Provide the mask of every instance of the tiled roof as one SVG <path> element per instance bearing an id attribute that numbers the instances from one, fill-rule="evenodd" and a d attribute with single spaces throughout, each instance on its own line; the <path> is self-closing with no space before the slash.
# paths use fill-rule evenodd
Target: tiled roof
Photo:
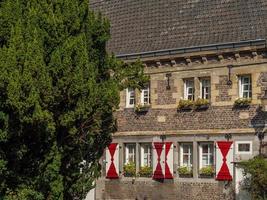
<path id="1" fill-rule="evenodd" d="M 259 39 L 267 39 L 267 0 L 90 0 L 91 9 L 99 10 L 111 20 L 111 39 L 108 44 L 108 50 L 115 53 L 117 55 L 169 49 L 221 43 L 234 42 Z"/>

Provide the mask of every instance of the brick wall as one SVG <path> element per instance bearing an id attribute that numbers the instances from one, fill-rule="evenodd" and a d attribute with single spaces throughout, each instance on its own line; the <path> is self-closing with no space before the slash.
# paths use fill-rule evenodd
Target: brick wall
<path id="1" fill-rule="evenodd" d="M 228 79 L 228 76 L 222 75 L 224 76 L 219 76 L 219 84 L 216 84 L 215 86 L 216 90 L 220 91 L 219 92 L 219 96 L 216 96 L 216 102 L 223 101 L 231 101 L 231 97 L 232 98 L 229 94 L 229 89 L 233 88 L 232 87 L 232 85 L 228 85 L 227 83 Z"/>
<path id="2" fill-rule="evenodd" d="M 259 86 L 261 90 L 261 93 L 258 94 L 258 98 L 260 98 L 264 96 L 265 94 L 266 89 L 267 91 L 267 72 L 261 72 L 257 81 L 257 86 Z"/>
<path id="3" fill-rule="evenodd" d="M 173 199 L 182 200 L 230 200 L 234 197 L 231 186 L 225 190 L 222 182 L 217 182 L 213 181 L 207 182 L 188 182 L 178 181 L 161 183 L 152 180 L 138 179 L 133 182 L 132 183 L 132 179 L 120 180 L 108 180 L 102 179 L 97 182 L 96 195 L 97 193 L 96 200 L 109 199 L 120 199 L 127 200 L 125 199 L 141 200 L 164 200 L 175 200 Z"/>
<path id="4" fill-rule="evenodd" d="M 150 131 L 173 130 L 183 130 L 216 129 L 230 129 L 249 128 L 258 124 L 262 124 L 267 123 L 267 113 L 260 110 L 259 106 L 255 105 L 245 109 L 234 109 L 233 106 L 215 106 L 203 111 L 194 111 L 186 112 L 178 111 L 178 113 L 176 109 L 151 109 L 145 114 L 140 115 L 135 113 L 132 109 L 126 109 L 122 111 L 117 112 L 118 126 L 118 131 L 122 132 L 127 131 Z M 157 120 L 162 116 L 165 120 L 161 121 L 161 122 Z M 243 118 L 244 113 L 248 116 Z"/>
<path id="5" fill-rule="evenodd" d="M 157 88 L 154 93 L 158 95 L 157 102 L 156 100 L 157 105 L 162 105 L 175 104 L 177 99 L 173 98 L 172 94 L 175 92 L 177 92 L 177 88 L 174 85 L 174 80 L 169 79 L 171 80 L 169 82 L 170 88 L 168 91 L 166 88 L 166 84 L 167 80 L 158 80 L 157 83 Z"/>

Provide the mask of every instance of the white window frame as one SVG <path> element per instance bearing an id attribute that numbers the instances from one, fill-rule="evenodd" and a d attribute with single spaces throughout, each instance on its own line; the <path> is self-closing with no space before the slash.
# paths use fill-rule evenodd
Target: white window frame
<path id="1" fill-rule="evenodd" d="M 125 144 L 125 164 L 128 164 L 129 162 L 129 146 L 132 146 L 134 149 L 133 155 L 134 159 L 134 163 L 136 163 L 136 144 L 134 143 L 129 143 Z"/>
<path id="2" fill-rule="evenodd" d="M 182 142 L 184 143 L 180 143 L 180 167 L 187 167 L 191 169 L 192 169 L 193 165 L 193 143 L 189 142 Z M 184 165 L 183 158 L 184 154 L 187 154 L 189 158 L 188 161 L 187 165 Z M 192 147 L 190 148 L 189 149 L 189 153 L 184 153 L 184 151 L 183 150 L 185 145 L 189 145 Z M 190 163 L 191 161 L 191 157 L 192 159 L 192 163 Z"/>
<path id="3" fill-rule="evenodd" d="M 132 88 L 127 88 L 126 91 L 126 107 L 129 108 L 133 108 L 135 104 L 135 90 Z M 134 101 L 134 103 L 132 104 L 130 104 L 130 100 L 133 99 Z M 131 97 L 131 93 L 133 92 L 134 97 Z"/>
<path id="4" fill-rule="evenodd" d="M 209 100 L 211 96 L 211 82 L 210 78 L 201 78 L 200 81 L 200 95 L 202 99 L 207 99 Z M 205 89 L 203 94 L 202 88 L 203 89 L 204 88 L 202 87 L 209 88 L 209 92 L 207 93 Z M 209 83 L 209 85 L 202 84 L 207 81 L 208 81 Z M 206 97 L 208 94 L 208 98 Z"/>
<path id="5" fill-rule="evenodd" d="M 199 145 L 199 169 L 204 168 L 202 167 L 213 166 L 215 165 L 215 152 L 214 143 L 210 142 L 200 142 Z M 202 145 L 208 145 L 206 144 L 211 145 L 213 145 L 213 148 L 211 152 L 210 147 L 208 149 L 208 164 L 209 165 L 203 166 L 202 159 L 203 152 Z M 210 155 L 214 156 L 213 157 L 213 163 L 209 163 L 210 161 Z"/>
<path id="6" fill-rule="evenodd" d="M 152 167 L 152 145 L 149 143 L 141 143 L 140 146 L 140 167 L 149 166 L 147 167 Z M 146 165 L 144 161 L 145 155 L 145 151 L 144 147 L 146 146 L 150 147 L 148 149 L 148 153 L 146 153 L 147 154 L 146 156 L 148 160 L 147 162 L 148 162 L 148 166 L 147 164 Z"/>
<path id="7" fill-rule="evenodd" d="M 185 79 L 184 82 L 184 99 L 186 100 L 190 99 L 188 97 L 192 95 L 192 99 L 190 100 L 194 100 L 195 92 L 194 79 Z M 191 94 L 189 94 L 189 89 L 192 88 L 193 93 Z M 189 83 L 190 81 L 193 85 L 189 87 Z"/>
<path id="8" fill-rule="evenodd" d="M 237 141 L 235 142 L 236 154 L 248 154 L 246 155 L 251 154 L 252 154 L 252 141 Z M 250 146 L 250 150 L 248 151 L 239 151 L 238 145 L 240 144 L 249 144 Z"/>
<path id="9" fill-rule="evenodd" d="M 245 98 L 244 95 L 244 92 L 248 93 L 248 97 L 245 97 L 248 98 L 252 98 L 252 80 L 251 75 L 240 75 L 239 78 L 239 97 L 241 98 Z M 251 88 L 251 90 L 244 90 L 244 86 L 247 85 L 248 85 L 249 88 Z M 249 83 L 244 83 L 244 78 L 249 78 Z"/>
<path id="10" fill-rule="evenodd" d="M 142 89 L 141 90 L 141 104 L 144 105 L 146 104 L 147 105 L 151 104 L 150 103 L 150 87 L 148 86 Z M 145 98 L 147 98 L 147 102 L 145 102 Z M 147 95 L 145 95 L 145 92 L 147 92 Z"/>

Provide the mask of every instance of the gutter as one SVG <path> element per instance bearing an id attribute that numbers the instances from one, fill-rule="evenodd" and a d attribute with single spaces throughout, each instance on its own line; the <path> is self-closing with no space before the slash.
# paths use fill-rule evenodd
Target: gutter
<path id="1" fill-rule="evenodd" d="M 218 50 L 229 49 L 234 49 L 243 47 L 247 47 L 264 46 L 265 49 L 266 47 L 266 39 L 258 39 L 254 40 L 249 40 L 237 42 L 224 43 L 220 43 L 207 45 L 198 46 L 186 47 L 169 49 L 161 50 L 151 51 L 136 53 L 126 54 L 122 54 L 116 55 L 116 57 L 125 60 L 129 60 L 141 58 L 153 57 L 171 55 L 188 53 L 206 51 Z"/>

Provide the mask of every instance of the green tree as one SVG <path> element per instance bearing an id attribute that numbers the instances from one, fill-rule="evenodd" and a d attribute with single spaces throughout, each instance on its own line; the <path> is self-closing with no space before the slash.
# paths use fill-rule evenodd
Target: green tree
<path id="1" fill-rule="evenodd" d="M 244 175 L 245 177 L 243 185 L 243 189 L 246 189 L 250 194 L 252 198 L 252 199 L 259 200 L 263 200 L 267 199 L 267 160 L 262 157 L 258 156 L 247 161 L 243 161 L 240 165 L 244 170 Z"/>
<path id="2" fill-rule="evenodd" d="M 111 134 L 116 130 L 115 121 L 113 114 L 119 103 L 119 91 L 128 86 L 140 87 L 148 80 L 143 71 L 143 67 L 140 61 L 132 64 L 127 64 L 117 60 L 106 53 L 106 43 L 109 38 L 109 22 L 99 14 L 93 13 L 89 8 L 88 0 L 58 0 L 54 1 L 46 0 L 2 0 L 0 6 L 0 115 L 0 197 L 7 199 L 29 199 L 33 200 L 52 199 L 82 199 L 90 189 L 94 180 L 100 175 L 100 166 L 98 162 L 105 148 L 111 141 Z"/>

